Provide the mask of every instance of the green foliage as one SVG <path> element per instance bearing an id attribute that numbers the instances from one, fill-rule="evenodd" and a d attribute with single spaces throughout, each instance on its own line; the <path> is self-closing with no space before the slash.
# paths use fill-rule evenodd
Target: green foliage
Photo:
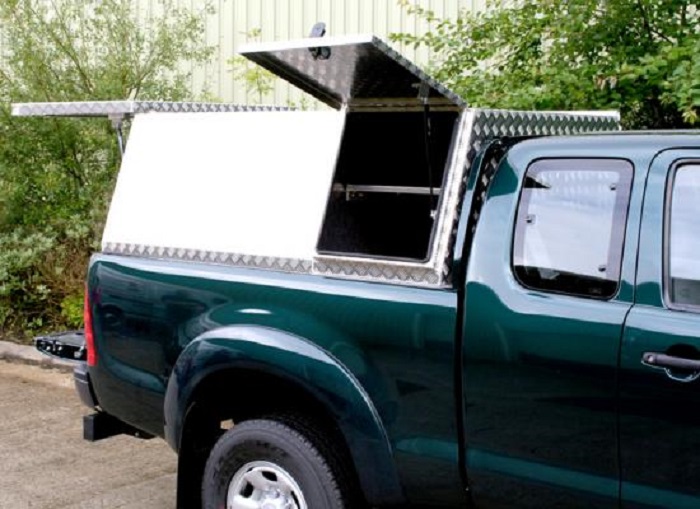
<path id="1" fill-rule="evenodd" d="M 276 81 L 280 79 L 274 74 L 241 55 L 236 55 L 227 61 L 227 64 L 231 66 L 231 71 L 235 79 L 241 81 L 244 85 L 248 99 L 258 104 L 264 104 L 266 101 L 271 103 L 270 95 L 274 90 Z M 288 101 L 287 107 L 295 109 L 306 110 L 317 108 L 321 103 L 307 95 L 303 95 L 298 102 Z M 260 28 L 255 28 L 244 34 L 248 42 L 259 42 L 262 37 L 262 32 Z"/>
<path id="2" fill-rule="evenodd" d="M 37 260 L 41 259 L 56 247 L 56 240 L 51 236 L 38 233 L 28 233 L 19 228 L 15 231 L 6 233 L 0 236 L 0 300 L 4 305 L 0 306 L 0 322 L 7 328 L 13 329 L 27 326 L 31 328 L 42 327 L 44 320 L 43 310 L 50 296 L 50 290 L 42 279 L 40 270 L 37 266 Z"/>
<path id="3" fill-rule="evenodd" d="M 240 55 L 236 55 L 228 60 L 227 64 L 231 65 L 234 78 L 243 82 L 248 96 L 252 96 L 258 104 L 262 104 L 267 96 L 274 90 L 274 84 L 276 77 L 272 73 L 252 62 L 245 57 Z M 255 28 L 244 34 L 248 42 L 259 41 L 262 33 L 260 28 Z"/>
<path id="4" fill-rule="evenodd" d="M 73 328 L 79 328 L 82 326 L 83 318 L 83 294 L 71 294 L 64 298 L 60 303 L 61 311 L 61 316 L 68 327 Z"/>
<path id="5" fill-rule="evenodd" d="M 186 61 L 196 65 L 209 61 L 213 49 L 204 44 L 204 22 L 211 8 L 196 12 L 177 7 L 175 0 L 160 0 L 147 20 L 139 18 L 136 4 L 130 0 L 5 0 L 0 3 L 0 29 L 4 32 L 6 59 L 0 61 L 0 334 L 11 335 L 78 326 L 83 315 L 78 303 L 82 297 L 84 274 L 90 252 L 97 249 L 119 159 L 112 126 L 105 120 L 28 119 L 10 117 L 10 102 L 135 99 L 190 100 L 190 75 L 181 64 Z"/>
<path id="6" fill-rule="evenodd" d="M 475 13 L 464 12 L 456 20 L 438 19 L 431 11 L 411 6 L 407 0 L 399 0 L 412 14 L 431 24 L 431 29 L 423 35 L 394 34 L 394 41 L 428 47 L 435 59 L 433 70 L 437 78 L 445 82 L 474 105 L 507 108 L 534 109 L 620 109 L 624 125 L 634 128 L 661 128 L 680 127 L 697 123 L 700 104 L 700 4 L 683 0 L 541 0 L 491 1 L 487 10 Z"/>

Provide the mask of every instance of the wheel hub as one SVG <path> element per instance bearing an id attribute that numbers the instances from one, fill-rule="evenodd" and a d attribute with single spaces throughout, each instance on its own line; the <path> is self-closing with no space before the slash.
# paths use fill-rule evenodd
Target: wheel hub
<path id="1" fill-rule="evenodd" d="M 227 509 L 309 509 L 298 484 L 289 473 L 276 464 L 265 461 L 257 461 L 245 464 L 234 475 L 229 485 L 227 496 Z"/>

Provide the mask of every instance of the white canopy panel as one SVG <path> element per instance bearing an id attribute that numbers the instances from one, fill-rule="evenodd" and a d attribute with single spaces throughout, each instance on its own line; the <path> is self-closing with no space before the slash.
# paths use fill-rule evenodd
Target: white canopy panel
<path id="1" fill-rule="evenodd" d="M 261 112 L 204 113 L 150 113 L 135 117 L 102 240 L 103 248 L 120 244 L 286 258 L 309 260 L 313 258 L 332 180 L 344 124 L 344 112 Z"/>

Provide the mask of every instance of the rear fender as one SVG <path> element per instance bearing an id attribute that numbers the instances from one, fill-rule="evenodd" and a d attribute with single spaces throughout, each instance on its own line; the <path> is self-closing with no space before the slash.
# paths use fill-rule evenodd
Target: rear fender
<path id="1" fill-rule="evenodd" d="M 196 389 L 207 378 L 225 370 L 252 369 L 294 382 L 324 406 L 340 428 L 348 446 L 363 492 L 370 503 L 395 503 L 404 499 L 386 431 L 372 402 L 364 389 L 350 372 L 331 354 L 303 338 L 282 331 L 261 326 L 235 325 L 208 331 L 190 343 L 180 356 L 169 379 L 165 401 L 165 438 L 174 450 L 179 450 L 186 413 Z"/>

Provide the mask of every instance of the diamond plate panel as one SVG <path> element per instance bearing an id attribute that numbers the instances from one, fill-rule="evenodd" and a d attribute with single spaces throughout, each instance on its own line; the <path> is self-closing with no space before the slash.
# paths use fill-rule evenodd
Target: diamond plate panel
<path id="1" fill-rule="evenodd" d="M 345 105 L 373 105 L 384 104 L 388 99 L 418 107 L 422 105 L 417 86 L 421 84 L 431 90 L 427 94 L 431 104 L 449 104 L 455 107 L 463 107 L 467 104 L 462 98 L 429 76 L 414 64 L 375 36 L 351 36 L 347 37 L 328 37 L 285 42 L 249 44 L 241 49 L 241 54 L 334 108 L 339 109 Z"/>
<path id="2" fill-rule="evenodd" d="M 190 113 L 209 112 L 265 111 L 283 111 L 289 108 L 273 106 L 250 106 L 220 103 L 174 102 L 152 101 L 86 101 L 82 102 L 54 102 L 32 103 L 18 103 L 12 105 L 12 116 L 55 116 L 78 117 L 98 117 L 121 116 L 129 117 L 138 114 L 152 112 L 186 112 Z"/>
<path id="3" fill-rule="evenodd" d="M 450 280 L 452 264 L 451 263 L 453 243 L 459 216 L 460 204 L 463 197 L 463 175 L 469 166 L 468 155 L 472 140 L 474 116 L 473 110 L 466 110 L 461 116 L 457 136 L 450 163 L 447 183 L 444 193 L 443 206 L 439 212 L 437 229 L 435 235 L 434 262 L 439 284 L 448 284 Z"/>
<path id="4" fill-rule="evenodd" d="M 119 243 L 105 243 L 102 248 L 103 253 L 108 254 L 180 261 L 190 261 L 240 267 L 274 270 L 292 273 L 310 273 L 312 268 L 312 261 L 292 258 L 261 256 L 247 254 L 216 252 L 193 249 L 156 246 L 149 246 L 137 244 Z"/>
<path id="5" fill-rule="evenodd" d="M 571 135 L 585 132 L 619 130 L 619 114 L 612 112 L 600 114 L 596 113 L 574 112 L 541 112 L 485 109 L 474 109 L 474 121 L 469 151 L 467 157 L 468 165 L 472 162 L 476 153 L 481 149 L 484 141 L 495 137 L 504 136 L 514 137 L 527 136 Z"/>
<path id="6" fill-rule="evenodd" d="M 336 258 L 325 257 L 314 260 L 313 273 L 327 276 L 342 277 L 366 281 L 399 283 L 415 286 L 435 286 L 441 284 L 441 279 L 438 273 L 433 268 L 422 266 L 418 264 L 403 264 L 378 260 L 353 260 L 340 257 Z"/>

